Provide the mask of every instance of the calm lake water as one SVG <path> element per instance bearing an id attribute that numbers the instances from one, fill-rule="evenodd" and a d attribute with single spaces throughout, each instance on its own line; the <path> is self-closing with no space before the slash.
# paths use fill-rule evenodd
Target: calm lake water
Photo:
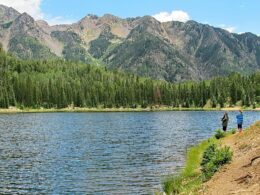
<path id="1" fill-rule="evenodd" d="M 161 183 L 166 174 L 176 173 L 183 165 L 185 161 L 185 154 L 187 147 L 213 135 L 215 129 L 221 126 L 220 119 L 224 112 L 144 112 L 140 113 L 58 113 L 18 114 L 0 115 L 0 194 L 151 194 L 157 189 L 161 189 Z M 260 112 L 244 112 L 245 127 L 260 119 Z M 235 128 L 235 112 L 229 112 L 230 121 L 229 128 Z"/>

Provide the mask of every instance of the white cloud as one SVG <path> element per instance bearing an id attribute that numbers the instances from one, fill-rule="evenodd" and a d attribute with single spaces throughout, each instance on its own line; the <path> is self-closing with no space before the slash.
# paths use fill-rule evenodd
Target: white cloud
<path id="1" fill-rule="evenodd" d="M 228 26 L 224 24 L 221 24 L 217 26 L 219 26 L 219 27 L 224 29 L 225 30 L 226 30 L 231 33 L 232 33 L 236 32 L 237 28 L 233 26 Z"/>
<path id="2" fill-rule="evenodd" d="M 39 20 L 46 20 L 50 25 L 61 24 L 69 24 L 74 22 L 61 16 L 50 16 L 45 14 L 41 9 L 41 4 L 43 0 L 0 0 L 0 4 L 2 4 L 6 6 L 11 7 L 15 9 L 21 13 L 25 12 L 32 16 L 34 19 Z"/>
<path id="3" fill-rule="evenodd" d="M 176 21 L 185 22 L 191 19 L 190 18 L 190 17 L 187 12 L 185 12 L 181 10 L 175 10 L 171 12 L 161 12 L 157 14 L 153 15 L 154 18 L 161 22 Z"/>
<path id="4" fill-rule="evenodd" d="M 40 7 L 42 0 L 0 0 L 0 4 L 1 4 L 5 5 L 9 7 L 13 7 L 13 8 L 22 13 L 25 12 L 27 13 L 36 19 L 43 19 L 44 15 Z"/>
<path id="5" fill-rule="evenodd" d="M 234 27 L 230 26 L 230 27 L 223 28 L 226 30 L 231 33 L 234 33 L 236 31 L 236 27 Z"/>
<path id="6" fill-rule="evenodd" d="M 64 17 L 60 16 L 55 16 L 57 17 L 47 17 L 45 18 L 46 20 L 49 24 L 50 25 L 65 24 L 71 24 L 75 22 L 74 20 L 66 19 Z"/>

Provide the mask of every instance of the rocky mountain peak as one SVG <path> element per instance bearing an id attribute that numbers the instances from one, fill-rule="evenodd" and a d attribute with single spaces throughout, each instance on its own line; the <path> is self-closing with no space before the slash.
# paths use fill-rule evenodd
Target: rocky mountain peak
<path id="1" fill-rule="evenodd" d="M 88 14 L 88 15 L 83 18 L 74 25 L 74 26 L 78 26 L 80 29 L 81 30 L 92 28 L 94 28 L 95 27 L 97 22 L 99 18 L 97 15 Z"/>
<path id="2" fill-rule="evenodd" d="M 133 21 L 133 25 L 134 27 L 132 31 L 130 32 L 129 37 L 135 37 L 139 35 L 140 34 L 145 33 L 149 33 L 160 37 L 165 35 L 165 31 L 161 23 L 154 18 L 150 16 L 145 16 Z"/>
<path id="3" fill-rule="evenodd" d="M 96 20 L 99 18 L 97 15 L 93 14 L 88 14 L 85 18 L 89 19 Z M 84 19 L 84 18 L 83 17 L 83 19 Z"/>
<path id="4" fill-rule="evenodd" d="M 20 13 L 11 7 L 8 7 L 0 4 L 0 23 L 7 23 L 12 21 L 20 15 Z"/>
<path id="5" fill-rule="evenodd" d="M 238 35 L 241 37 L 246 37 L 251 38 L 255 38 L 260 37 L 250 32 L 246 32 Z"/>
<path id="6" fill-rule="evenodd" d="M 26 25 L 33 23 L 34 23 L 34 19 L 28 14 L 25 12 L 21 14 L 15 19 L 16 24 L 17 23 L 20 23 Z"/>
<path id="7" fill-rule="evenodd" d="M 139 19 L 133 21 L 133 26 L 136 27 L 138 26 L 144 29 L 148 29 L 149 28 L 153 29 L 153 28 L 157 29 L 161 27 L 161 23 L 157 20 L 154 18 L 150 16 L 144 16 L 140 18 L 137 18 Z"/>
<path id="8" fill-rule="evenodd" d="M 110 14 L 106 14 L 104 15 L 100 18 L 100 22 L 107 23 L 107 24 L 111 24 L 115 23 L 122 22 L 122 19 L 116 16 Z"/>
<path id="9" fill-rule="evenodd" d="M 151 16 L 146 15 L 146 16 L 141 17 L 137 20 L 141 23 L 145 23 L 156 24 L 160 24 L 160 22 L 153 17 Z"/>
<path id="10" fill-rule="evenodd" d="M 26 19 L 27 20 L 34 21 L 33 17 L 28 14 L 27 12 L 23 12 L 19 17 L 21 19 Z"/>
<path id="11" fill-rule="evenodd" d="M 10 8 L 4 5 L 0 4 L 0 10 L 5 9 L 7 9 Z"/>
<path id="12" fill-rule="evenodd" d="M 45 32 L 35 21 L 31 16 L 26 13 L 22 13 L 13 21 L 10 27 L 10 31 L 12 35 L 12 37 L 19 35 L 28 35 L 32 37 L 38 37 L 38 38 L 42 37 Z"/>
<path id="13" fill-rule="evenodd" d="M 38 24 L 42 26 L 49 26 L 49 25 L 46 21 L 42 20 L 38 20 L 36 21 L 37 23 Z"/>
<path id="14" fill-rule="evenodd" d="M 99 18 L 97 15 L 89 14 L 87 15 L 80 20 L 79 21 L 78 23 L 81 24 L 82 23 L 86 23 L 86 22 L 98 20 Z"/>

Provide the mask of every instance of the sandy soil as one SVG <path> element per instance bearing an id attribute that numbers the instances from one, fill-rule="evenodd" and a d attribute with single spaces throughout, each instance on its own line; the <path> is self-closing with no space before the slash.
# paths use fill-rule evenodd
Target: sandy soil
<path id="1" fill-rule="evenodd" d="M 222 145 L 230 146 L 233 152 L 233 158 L 231 163 L 225 166 L 218 172 L 209 181 L 204 184 L 201 194 L 208 195 L 224 195 L 228 194 L 233 195 L 260 195 L 260 121 L 259 121 L 247 130 L 241 133 L 237 133 L 222 140 Z"/>
<path id="2" fill-rule="evenodd" d="M 221 109 L 221 110 L 228 111 L 237 111 L 242 109 L 243 111 L 243 108 L 238 106 L 234 107 L 226 107 Z"/>

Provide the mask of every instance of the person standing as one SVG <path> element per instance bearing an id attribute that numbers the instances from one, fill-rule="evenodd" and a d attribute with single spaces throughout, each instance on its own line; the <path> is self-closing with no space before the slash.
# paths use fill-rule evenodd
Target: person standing
<path id="1" fill-rule="evenodd" d="M 239 110 L 239 114 L 236 116 L 238 128 L 238 130 L 241 134 L 242 130 L 243 120 L 243 115 L 242 110 Z"/>
<path id="2" fill-rule="evenodd" d="M 229 117 L 228 118 L 228 113 L 226 112 L 225 111 L 224 115 L 221 120 L 222 120 L 223 131 L 226 131 L 227 129 Z"/>

